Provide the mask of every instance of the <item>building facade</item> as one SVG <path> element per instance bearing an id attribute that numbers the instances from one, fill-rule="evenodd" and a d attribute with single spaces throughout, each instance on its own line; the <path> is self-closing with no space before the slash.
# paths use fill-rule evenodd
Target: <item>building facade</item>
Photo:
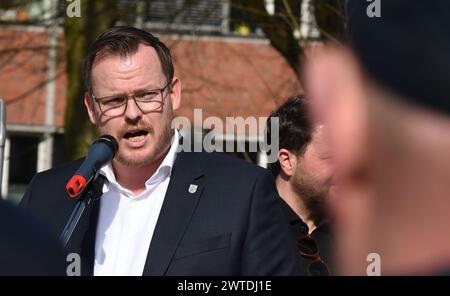
<path id="1" fill-rule="evenodd" d="M 231 127 L 227 127 L 227 118 L 265 118 L 287 97 L 301 91 L 297 76 L 282 57 L 263 36 L 262 32 L 234 10 L 229 1 L 195 1 L 196 5 L 186 9 L 182 0 L 162 1 L 119 1 L 120 10 L 127 11 L 119 23 L 133 25 L 148 30 L 161 38 L 171 49 L 174 59 L 176 75 L 182 80 L 182 106 L 176 115 L 187 119 L 200 139 L 213 128 L 205 119 L 213 117 L 222 120 L 225 132 L 216 135 L 216 139 L 237 147 L 243 147 L 244 153 L 237 152 L 240 156 L 265 166 L 264 155 L 259 151 L 248 153 L 248 147 L 257 142 L 264 136 L 259 129 L 250 129 L 238 133 Z M 0 97 L 6 102 L 7 122 L 7 136 L 2 185 L 2 196 L 16 201 L 20 199 L 28 183 L 36 172 L 42 171 L 64 161 L 64 116 L 66 105 L 66 89 L 67 85 L 64 40 L 64 34 L 60 20 L 37 22 L 33 19 L 65 8 L 67 4 L 56 0 L 39 0 L 29 6 L 18 8 L 12 7 L 0 9 Z M 268 11 L 276 12 L 276 1 L 266 1 Z M 299 3 L 298 10 L 303 9 Z"/>

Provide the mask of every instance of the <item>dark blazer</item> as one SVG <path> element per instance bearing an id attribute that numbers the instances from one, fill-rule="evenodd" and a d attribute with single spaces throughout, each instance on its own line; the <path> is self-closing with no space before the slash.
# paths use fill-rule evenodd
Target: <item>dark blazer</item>
<path id="1" fill-rule="evenodd" d="M 51 234 L 41 225 L 34 219 L 12 205 L 0 199 L 0 276 L 34 276 L 65 275 L 66 266 L 65 268 L 66 257 L 61 246 Z"/>
<path id="2" fill-rule="evenodd" d="M 148 275 L 292 275 L 297 274 L 296 253 L 288 228 L 284 222 L 273 178 L 267 170 L 241 160 L 218 153 L 194 152 L 179 152 L 172 170 L 170 181 L 150 246 L 143 274 Z M 21 204 L 47 223 L 55 234 L 59 235 L 70 215 L 75 204 L 65 192 L 65 184 L 80 165 L 82 159 L 38 174 L 33 178 Z M 81 269 L 83 275 L 92 275 L 95 255 L 94 249 L 99 208 L 100 203 L 98 199 L 90 203 L 67 245 L 67 252 L 75 252 L 81 255 L 82 263 Z M 104 179 L 98 178 L 96 184 L 97 191 L 95 195 L 99 197 Z M 191 183 L 199 186 L 194 194 L 187 191 Z"/>

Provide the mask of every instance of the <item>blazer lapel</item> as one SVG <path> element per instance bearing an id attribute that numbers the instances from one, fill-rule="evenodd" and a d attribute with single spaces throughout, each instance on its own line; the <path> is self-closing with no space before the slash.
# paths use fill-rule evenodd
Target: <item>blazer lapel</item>
<path id="1" fill-rule="evenodd" d="M 66 251 L 70 253 L 76 253 L 80 255 L 81 259 L 81 275 L 86 276 L 93 275 L 93 271 L 95 256 L 95 247 L 96 231 L 99 213 L 100 202 L 100 198 L 102 194 L 102 188 L 106 178 L 100 174 L 93 184 L 92 191 L 92 198 L 90 202 L 86 207 L 71 237 L 66 246 Z"/>
<path id="2" fill-rule="evenodd" d="M 144 268 L 143 275 L 164 275 L 175 252 L 183 236 L 195 210 L 204 187 L 202 180 L 203 173 L 199 162 L 195 157 L 195 153 L 180 152 L 177 156 L 172 171 L 171 177 L 155 230 L 152 239 Z"/>

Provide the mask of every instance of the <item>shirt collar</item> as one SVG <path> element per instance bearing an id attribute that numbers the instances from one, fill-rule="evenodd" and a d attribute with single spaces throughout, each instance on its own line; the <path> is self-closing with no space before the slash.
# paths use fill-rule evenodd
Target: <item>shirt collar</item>
<path id="1" fill-rule="evenodd" d="M 180 136 L 179 132 L 176 128 L 174 131 L 174 136 L 172 137 L 171 144 L 169 151 L 156 171 L 146 182 L 146 185 L 157 183 L 163 180 L 170 175 L 176 158 L 178 149 Z M 109 184 L 113 184 L 121 188 L 117 181 L 113 170 L 111 160 L 99 170 L 99 174 L 101 174 L 105 176 Z"/>
<path id="2" fill-rule="evenodd" d="M 279 200 L 283 214 L 289 225 L 293 227 L 298 228 L 301 233 L 306 234 L 309 232 L 308 226 L 303 222 L 301 218 L 297 215 L 287 203 L 280 197 Z"/>
<path id="3" fill-rule="evenodd" d="M 295 227 L 298 228 L 301 233 L 305 234 L 309 233 L 309 229 L 306 223 L 304 223 L 302 219 L 298 216 L 286 202 L 280 197 L 280 203 L 282 210 L 283 213 L 286 219 L 289 224 L 290 225 Z M 317 224 L 315 229 L 314 229 L 313 233 L 320 230 L 327 230 L 329 226 L 329 220 L 325 218 L 322 218 Z"/>

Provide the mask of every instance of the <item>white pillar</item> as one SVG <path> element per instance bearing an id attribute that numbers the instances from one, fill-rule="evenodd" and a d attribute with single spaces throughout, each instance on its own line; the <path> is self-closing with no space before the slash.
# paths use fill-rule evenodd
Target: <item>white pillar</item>
<path id="1" fill-rule="evenodd" d="M 47 6 L 49 6 L 50 16 L 48 23 L 49 27 L 48 32 L 49 36 L 48 41 L 49 48 L 48 52 L 47 63 L 48 68 L 47 73 L 46 96 L 45 111 L 45 116 L 44 121 L 47 126 L 54 126 L 55 108 L 56 85 L 55 81 L 56 77 L 57 61 L 57 50 L 58 42 L 57 38 L 58 30 L 58 20 L 56 16 L 58 11 L 58 0 L 48 0 Z M 38 146 L 37 165 L 37 173 L 48 169 L 52 167 L 53 143 L 53 135 L 47 133 L 41 138 Z"/>
<path id="2" fill-rule="evenodd" d="M 48 32 L 49 36 L 48 43 L 49 47 L 47 59 L 47 68 L 48 66 L 47 75 L 46 94 L 45 113 L 45 117 L 44 121 L 46 125 L 54 125 L 55 109 L 55 95 L 56 85 L 55 81 L 56 77 L 57 59 L 57 34 L 58 26 L 56 17 L 58 9 L 58 0 L 53 0 L 49 3 L 51 6 L 51 17 L 50 24 Z"/>
<path id="3" fill-rule="evenodd" d="M 9 171 L 10 157 L 10 139 L 11 138 L 7 137 L 5 142 L 4 153 L 4 157 L 3 170 L 2 177 L 1 198 L 6 200 L 8 193 Z"/>
<path id="4" fill-rule="evenodd" d="M 52 166 L 53 145 L 53 141 L 54 139 L 53 134 L 45 134 L 44 135 L 41 139 L 38 145 L 37 164 L 37 172 L 39 172 L 50 169 Z"/>

